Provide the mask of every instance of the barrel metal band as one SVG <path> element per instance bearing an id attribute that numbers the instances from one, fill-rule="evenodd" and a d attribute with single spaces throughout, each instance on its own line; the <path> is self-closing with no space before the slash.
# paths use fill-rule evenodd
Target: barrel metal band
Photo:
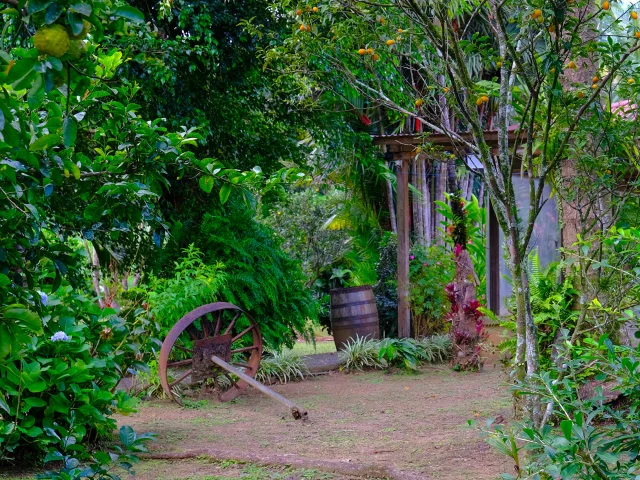
<path id="1" fill-rule="evenodd" d="M 354 324 L 342 326 L 338 325 L 332 325 L 332 329 L 333 331 L 344 330 L 353 330 Z M 377 321 L 378 320 L 369 322 L 363 323 L 361 323 L 357 324 L 358 329 L 365 327 L 375 326 L 379 326 L 379 322 Z"/>
<path id="2" fill-rule="evenodd" d="M 331 309 L 335 309 L 349 307 L 362 305 L 375 304 L 375 299 L 370 299 L 368 300 L 360 301 L 356 302 L 346 303 L 334 305 L 334 304 L 331 305 Z"/>
<path id="3" fill-rule="evenodd" d="M 341 317 L 331 319 L 332 324 L 337 323 L 352 322 L 354 318 L 355 319 L 367 319 L 374 318 L 378 319 L 378 315 L 377 311 L 372 313 L 356 315 L 352 315 Z M 353 323 L 353 325 L 359 325 L 359 323 Z"/>

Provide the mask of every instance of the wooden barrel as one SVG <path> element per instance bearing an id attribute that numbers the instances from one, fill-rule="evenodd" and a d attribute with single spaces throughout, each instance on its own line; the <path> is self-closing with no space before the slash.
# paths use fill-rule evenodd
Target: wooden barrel
<path id="1" fill-rule="evenodd" d="M 331 327 L 336 347 L 339 351 L 351 338 L 363 337 L 380 339 L 379 320 L 374 294 L 371 285 L 330 290 L 331 318 Z"/>

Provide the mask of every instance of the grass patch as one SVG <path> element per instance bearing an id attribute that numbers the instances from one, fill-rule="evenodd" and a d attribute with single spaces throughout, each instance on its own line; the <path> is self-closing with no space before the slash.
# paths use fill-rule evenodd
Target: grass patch
<path id="1" fill-rule="evenodd" d="M 315 354 L 332 353 L 336 352 L 335 342 L 318 342 L 314 345 L 310 343 L 301 342 L 297 342 L 294 346 L 290 351 L 295 354 L 301 356 Z"/>

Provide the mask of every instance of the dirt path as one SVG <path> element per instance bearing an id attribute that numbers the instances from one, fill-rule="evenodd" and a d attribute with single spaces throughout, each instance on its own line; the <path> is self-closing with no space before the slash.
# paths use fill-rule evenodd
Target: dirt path
<path id="1" fill-rule="evenodd" d="M 509 418 L 510 400 L 504 377 L 497 368 L 490 366 L 481 374 L 454 373 L 444 366 L 425 367 L 418 375 L 373 373 L 345 374 L 338 373 L 303 382 L 275 386 L 275 390 L 309 409 L 310 422 L 303 424 L 291 420 L 285 407 L 251 389 L 232 403 L 202 402 L 199 408 L 181 408 L 164 400 L 145 403 L 137 414 L 119 419 L 120 423 L 131 425 L 140 432 L 153 431 L 159 438 L 151 447 L 154 452 L 242 460 L 259 463 L 291 464 L 298 468 L 316 468 L 332 472 L 331 465 L 354 466 L 357 470 L 346 470 L 339 473 L 367 476 L 361 472 L 371 469 L 393 477 L 402 478 L 401 471 L 412 478 L 456 480 L 460 479 L 494 479 L 500 472 L 511 472 L 512 468 L 507 459 L 492 451 L 476 433 L 466 427 L 466 421 L 477 416 L 482 419 L 499 414 Z M 143 480 L 165 478 L 202 478 L 202 467 L 189 471 L 190 462 L 182 461 L 168 469 L 172 476 L 158 476 L 153 469 L 143 469 L 136 478 Z"/>

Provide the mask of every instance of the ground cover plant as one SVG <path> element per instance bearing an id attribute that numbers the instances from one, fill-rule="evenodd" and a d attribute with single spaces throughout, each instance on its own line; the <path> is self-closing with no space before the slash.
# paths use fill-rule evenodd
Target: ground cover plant
<path id="1" fill-rule="evenodd" d="M 349 340 L 339 355 L 344 363 L 342 368 L 349 371 L 371 369 L 399 368 L 414 372 L 420 364 L 437 363 L 446 361 L 451 357 L 452 351 L 451 338 L 447 335 L 434 335 L 416 340 L 410 339 L 387 338 L 382 340 L 378 340 L 359 337 Z"/>

